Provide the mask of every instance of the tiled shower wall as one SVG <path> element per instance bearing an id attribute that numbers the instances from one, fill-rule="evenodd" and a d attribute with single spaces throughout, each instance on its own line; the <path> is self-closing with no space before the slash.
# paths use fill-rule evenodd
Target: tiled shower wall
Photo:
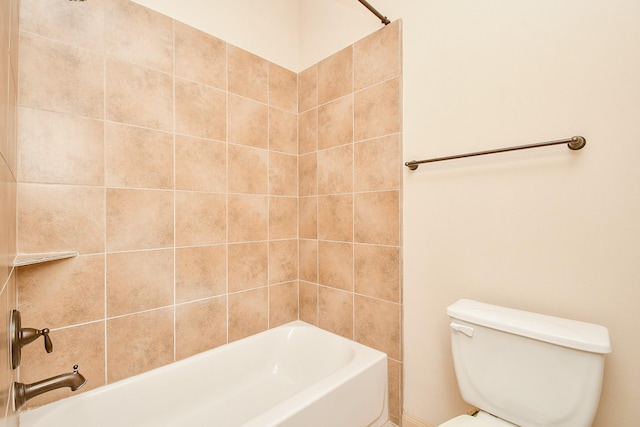
<path id="1" fill-rule="evenodd" d="M 25 326 L 50 327 L 56 353 L 46 355 L 39 344 L 26 347 L 20 376 L 26 383 L 68 371 L 76 362 L 89 381 L 86 390 L 112 382 L 299 318 L 389 353 L 393 416 L 398 419 L 401 363 L 400 226 L 400 27 L 398 22 L 325 60 L 298 75 L 243 50 L 127 0 L 72 2 L 22 0 L 20 36 L 18 250 L 24 253 L 78 250 L 79 257 L 21 268 L 18 277 L 18 299 Z M 35 406 L 70 394 L 62 389 L 30 401 Z"/>
<path id="2" fill-rule="evenodd" d="M 399 423 L 402 368 L 401 279 L 401 22 L 395 22 L 300 73 L 298 77 L 299 122 L 299 175 L 300 319 L 385 352 L 389 358 L 390 415 L 392 421 Z"/>
<path id="3" fill-rule="evenodd" d="M 18 16 L 19 4 L 18 0 L 0 0 L 0 7 L 0 308 L 0 367 L 0 426 L 17 425 L 9 398 L 11 386 L 15 377 L 15 372 L 10 369 L 8 342 L 9 313 L 16 305 L 16 271 L 12 266 L 16 251 L 16 197 L 17 175 L 16 159 L 17 145 L 16 141 L 17 127 L 16 115 L 18 78 Z"/>

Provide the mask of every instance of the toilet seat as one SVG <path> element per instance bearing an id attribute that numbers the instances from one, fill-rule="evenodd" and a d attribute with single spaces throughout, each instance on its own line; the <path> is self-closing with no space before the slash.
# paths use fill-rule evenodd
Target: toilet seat
<path id="1" fill-rule="evenodd" d="M 447 421 L 443 424 L 442 424 L 437 427 L 495 427 L 495 426 L 475 417 L 468 415 L 462 415 Z"/>

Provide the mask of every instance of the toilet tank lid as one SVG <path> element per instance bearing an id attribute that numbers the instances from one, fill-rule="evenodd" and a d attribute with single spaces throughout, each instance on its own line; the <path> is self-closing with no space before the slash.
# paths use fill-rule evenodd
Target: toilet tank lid
<path id="1" fill-rule="evenodd" d="M 603 326 L 589 323 L 519 310 L 465 299 L 461 299 L 447 308 L 447 313 L 450 317 L 490 328 L 515 334 L 567 347 L 590 352 L 605 354 L 612 352 L 607 328 Z"/>

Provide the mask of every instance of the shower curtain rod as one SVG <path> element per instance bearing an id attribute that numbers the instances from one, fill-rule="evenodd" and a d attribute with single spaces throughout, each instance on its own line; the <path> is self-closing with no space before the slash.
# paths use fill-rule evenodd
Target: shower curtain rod
<path id="1" fill-rule="evenodd" d="M 492 150 L 482 151 L 443 157 L 417 161 L 416 160 L 405 162 L 405 166 L 412 170 L 416 170 L 420 164 L 442 161 L 462 158 L 476 156 L 506 152 L 511 151 L 527 149 L 567 143 L 568 148 L 572 150 L 580 150 L 586 145 L 586 139 L 581 136 L 575 136 L 570 138 L 560 140 L 510 147 L 503 148 Z"/>
<path id="2" fill-rule="evenodd" d="M 390 23 L 389 19 L 385 16 L 384 16 L 379 12 L 370 4 L 365 0 L 357 0 L 363 5 L 370 11 L 379 18 L 384 25 L 388 25 Z"/>

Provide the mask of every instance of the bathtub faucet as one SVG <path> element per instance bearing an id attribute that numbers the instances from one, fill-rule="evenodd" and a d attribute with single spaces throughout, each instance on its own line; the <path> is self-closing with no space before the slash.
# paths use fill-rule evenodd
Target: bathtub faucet
<path id="1" fill-rule="evenodd" d="M 15 410 L 17 410 L 25 404 L 30 399 L 43 393 L 68 386 L 73 392 L 85 385 L 87 381 L 83 375 L 78 372 L 78 365 L 74 365 L 73 372 L 63 374 L 33 383 L 27 384 L 16 382 L 14 384 L 14 398 Z"/>

